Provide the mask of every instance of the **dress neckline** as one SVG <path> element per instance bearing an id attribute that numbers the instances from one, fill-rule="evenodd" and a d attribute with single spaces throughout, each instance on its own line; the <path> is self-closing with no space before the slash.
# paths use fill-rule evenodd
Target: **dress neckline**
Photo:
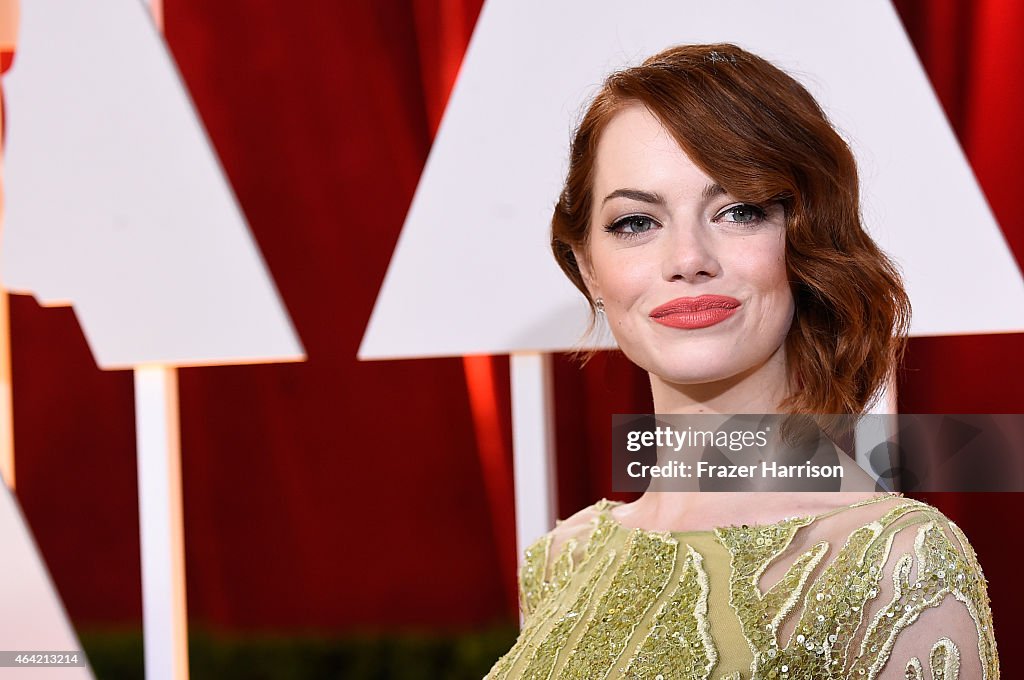
<path id="1" fill-rule="evenodd" d="M 882 495 L 872 497 L 832 509 L 825 512 L 811 515 L 799 515 L 784 518 L 775 522 L 764 524 L 740 525 L 717 527 L 709 529 L 705 529 L 678 531 L 662 531 L 645 529 L 638 527 L 626 526 L 612 514 L 611 509 L 619 505 L 624 505 L 623 501 L 613 501 L 602 497 L 595 505 L 599 515 L 605 515 L 610 523 L 614 528 L 629 532 L 638 531 L 647 534 L 668 534 L 672 536 L 714 536 L 720 529 L 749 528 L 758 530 L 798 521 L 803 526 L 850 509 L 872 504 L 889 498 L 906 498 L 902 492 L 889 492 Z"/>

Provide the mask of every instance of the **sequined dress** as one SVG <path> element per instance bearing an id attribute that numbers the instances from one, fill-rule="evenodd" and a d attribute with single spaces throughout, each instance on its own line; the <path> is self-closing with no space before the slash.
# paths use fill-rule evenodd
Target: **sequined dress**
<path id="1" fill-rule="evenodd" d="M 512 678 L 777 680 L 826 679 L 994 680 L 1000 675 L 986 582 L 973 550 L 958 527 L 931 505 L 896 495 L 877 496 L 821 515 L 790 518 L 771 525 L 728 527 L 705 531 L 657 532 L 623 526 L 610 510 L 620 503 L 603 499 L 560 523 L 528 548 L 519 574 L 520 599 L 525 618 L 518 640 L 485 677 L 490 680 Z"/>

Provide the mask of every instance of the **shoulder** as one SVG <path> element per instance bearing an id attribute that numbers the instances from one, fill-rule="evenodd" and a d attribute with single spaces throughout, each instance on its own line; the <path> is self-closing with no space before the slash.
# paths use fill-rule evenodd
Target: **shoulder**
<path id="1" fill-rule="evenodd" d="M 611 520 L 609 510 L 618 503 L 603 498 L 597 502 L 580 510 L 566 518 L 557 520 L 554 528 L 534 541 L 528 549 L 529 557 L 536 557 L 543 553 L 552 558 L 562 552 L 565 547 L 572 541 L 579 545 L 589 540 L 590 536 L 603 520 L 607 522 Z"/>
<path id="2" fill-rule="evenodd" d="M 932 505 L 918 500 L 903 498 L 880 504 L 871 511 L 877 516 L 864 527 L 871 537 L 864 552 L 870 563 L 877 563 L 881 578 L 877 588 L 879 597 L 869 605 L 870 613 L 858 653 L 856 667 L 868 677 L 883 679 L 924 678 L 928 668 L 933 677 L 998 679 L 999 673 L 987 583 L 973 548 L 964 533 L 954 521 Z"/>
<path id="3" fill-rule="evenodd" d="M 937 508 L 923 501 L 903 497 L 891 499 L 895 502 L 876 509 L 877 518 L 874 523 L 881 538 L 891 536 L 891 555 L 902 556 L 915 562 L 917 578 L 923 577 L 928 569 L 934 569 L 935 580 L 945 583 L 950 572 L 955 575 L 946 585 L 954 591 L 972 584 L 983 586 L 987 585 L 977 556 L 966 535 L 954 521 Z M 984 595 L 984 588 L 975 595 Z"/>
<path id="4" fill-rule="evenodd" d="M 941 548 L 958 556 L 980 570 L 977 564 L 977 557 L 966 536 L 957 524 L 937 508 L 923 501 L 898 495 L 890 495 L 885 498 L 868 499 L 845 508 L 828 522 L 832 529 L 833 539 L 849 534 L 871 535 L 874 542 L 891 541 L 890 552 L 898 552 L 902 549 L 918 552 L 921 547 L 918 543 L 924 541 L 933 549 Z M 816 524 L 824 523 L 815 519 Z"/>
<path id="5" fill-rule="evenodd" d="M 580 547 L 590 539 L 594 531 L 599 529 L 600 525 L 612 522 L 610 511 L 617 503 L 603 498 L 595 503 L 580 510 L 567 518 L 556 521 L 556 526 L 551 532 L 552 550 L 556 554 L 573 540 Z"/>
<path id="6" fill-rule="evenodd" d="M 584 556 L 586 547 L 604 522 L 611 521 L 610 514 L 605 512 L 616 503 L 604 499 L 578 511 L 567 518 L 558 520 L 554 528 L 538 538 L 526 548 L 519 571 L 519 594 L 522 611 L 528 616 L 564 585 Z"/>
<path id="7" fill-rule="evenodd" d="M 819 515 L 792 518 L 791 523 L 764 527 L 755 545 L 748 530 L 734 531 L 736 541 L 726 542 L 733 558 L 732 598 L 762 610 L 766 601 L 776 601 L 786 593 L 802 593 L 803 604 L 785 622 L 786 664 L 824 669 L 822 658 L 844 670 L 842 677 L 869 680 L 922 680 L 927 677 L 949 680 L 995 680 L 999 674 L 986 582 L 974 550 L 958 526 L 935 507 L 914 499 L 898 497 L 875 497 Z M 764 576 L 772 585 L 765 593 L 758 582 Z"/>

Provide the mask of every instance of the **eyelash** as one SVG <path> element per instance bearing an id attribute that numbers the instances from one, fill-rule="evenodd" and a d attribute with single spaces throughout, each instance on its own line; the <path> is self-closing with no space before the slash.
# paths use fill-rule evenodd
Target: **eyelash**
<path id="1" fill-rule="evenodd" d="M 622 217 L 605 226 L 605 231 L 618 237 L 628 239 L 640 237 L 649 232 L 650 228 L 642 232 L 634 232 L 618 231 L 623 227 L 627 225 L 632 221 L 643 220 L 656 224 L 656 220 L 644 214 L 630 214 Z M 730 222 L 745 227 L 757 226 L 767 218 L 766 209 L 756 205 L 743 203 L 730 206 L 717 214 L 711 221 L 718 221 L 724 216 L 742 210 L 748 210 L 754 212 L 754 218 L 747 222 Z"/>
<path id="2" fill-rule="evenodd" d="M 633 232 L 619 231 L 619 229 L 634 221 L 643 220 L 656 224 L 655 220 L 648 216 L 640 214 L 633 214 L 624 216 L 605 226 L 605 231 L 621 238 L 636 238 L 644 235 L 649 229 L 642 232 Z"/>

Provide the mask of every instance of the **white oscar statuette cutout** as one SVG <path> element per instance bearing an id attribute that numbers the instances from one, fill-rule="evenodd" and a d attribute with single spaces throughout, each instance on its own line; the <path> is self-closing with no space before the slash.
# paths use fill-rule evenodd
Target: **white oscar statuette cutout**
<path id="1" fill-rule="evenodd" d="M 0 484 L 0 536 L 2 540 L 3 576 L 0 580 L 0 654 L 8 651 L 43 652 L 76 652 L 83 665 L 59 667 L 18 667 L 11 665 L 12 660 L 4 659 L 4 666 L 0 668 L 0 677 L 12 680 L 93 680 L 94 676 L 33 538 L 26 521 L 13 494 L 6 485 Z"/>
<path id="2" fill-rule="evenodd" d="M 176 367 L 305 360 L 303 349 L 159 31 L 160 0 L 108 0 L 92 3 L 34 0 L 22 3 L 21 30 L 16 62 L 5 78 L 7 142 L 5 153 L 5 211 L 0 252 L 0 277 L 6 290 L 31 294 L 44 306 L 72 305 L 99 368 L 134 370 L 135 384 L 146 677 L 150 680 L 183 680 L 188 677 L 187 639 L 177 382 Z"/>

